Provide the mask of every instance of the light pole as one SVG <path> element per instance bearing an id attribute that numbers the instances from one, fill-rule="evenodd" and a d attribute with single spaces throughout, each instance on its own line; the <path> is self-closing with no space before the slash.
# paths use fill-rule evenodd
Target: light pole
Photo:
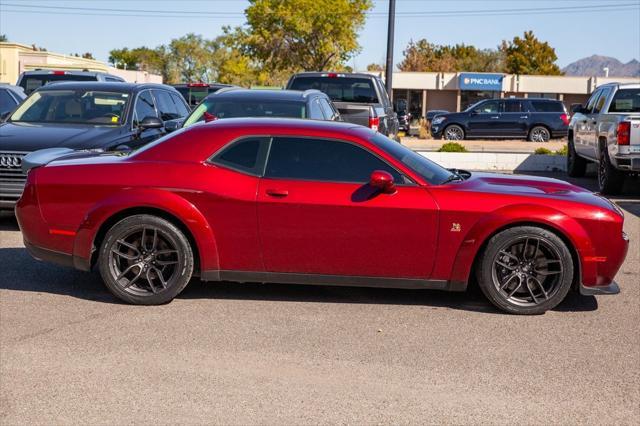
<path id="1" fill-rule="evenodd" d="M 388 28 L 387 47 L 386 59 L 385 78 L 385 85 L 388 92 L 390 98 L 393 99 L 392 88 L 393 58 L 394 31 L 395 11 L 395 0 L 389 0 Z"/>

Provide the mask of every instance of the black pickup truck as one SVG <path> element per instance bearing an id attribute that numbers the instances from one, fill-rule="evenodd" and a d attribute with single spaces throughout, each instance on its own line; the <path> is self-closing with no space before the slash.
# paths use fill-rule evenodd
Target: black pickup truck
<path id="1" fill-rule="evenodd" d="M 380 78 L 374 75 L 363 73 L 306 72 L 292 75 L 286 88 L 290 90 L 301 90 L 316 89 L 327 94 L 340 113 L 344 121 L 369 127 L 393 139 L 397 139 L 399 124 L 397 115 L 394 111 L 385 87 Z"/>

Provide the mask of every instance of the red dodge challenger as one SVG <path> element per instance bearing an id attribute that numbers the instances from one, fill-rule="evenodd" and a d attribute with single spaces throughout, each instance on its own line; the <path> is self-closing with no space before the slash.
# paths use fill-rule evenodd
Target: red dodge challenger
<path id="1" fill-rule="evenodd" d="M 29 170 L 26 188 L 15 209 L 26 246 L 33 256 L 88 271 L 96 264 L 110 292 L 126 302 L 151 305 L 169 302 L 181 292 L 194 275 L 205 281 L 261 282 L 429 289 L 463 291 L 475 279 L 488 299 L 500 309 L 515 314 L 537 314 L 557 306 L 571 289 L 587 295 L 618 293 L 618 287 L 613 280 L 626 255 L 629 241 L 623 231 L 623 213 L 608 200 L 581 188 L 553 179 L 448 170 L 370 129 L 349 124 L 298 120 L 295 119 L 226 119 L 177 131 L 129 155 L 68 152 L 64 149 L 43 150 L 25 157 L 22 169 Z"/>

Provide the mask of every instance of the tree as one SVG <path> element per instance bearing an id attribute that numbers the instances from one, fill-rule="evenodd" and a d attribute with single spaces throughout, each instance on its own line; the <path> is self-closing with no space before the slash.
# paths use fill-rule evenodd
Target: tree
<path id="1" fill-rule="evenodd" d="M 542 42 L 535 37 L 532 31 L 526 31 L 523 38 L 516 36 L 511 42 L 503 41 L 500 48 L 505 57 L 505 71 L 514 74 L 562 75 L 563 74 L 559 67 L 555 63 L 557 56 L 554 49 L 546 42 Z"/>
<path id="2" fill-rule="evenodd" d="M 244 32 L 243 49 L 246 54 L 263 64 L 267 71 L 330 70 L 341 66 L 361 49 L 357 41 L 357 33 L 364 25 L 366 11 L 372 7 L 372 0 L 250 0 L 250 5 L 245 11 L 247 22 Z"/>
<path id="3" fill-rule="evenodd" d="M 411 40 L 403 53 L 405 58 L 398 66 L 401 71 L 413 71 L 422 72 L 426 71 L 439 72 L 455 72 L 459 71 L 482 72 L 501 72 L 503 67 L 502 53 L 498 50 L 486 49 L 479 49 L 473 46 L 458 44 L 452 46 L 431 44 L 425 38 L 415 42 Z"/>
<path id="4" fill-rule="evenodd" d="M 0 34 L 0 42 L 8 42 L 8 39 L 6 35 L 4 34 Z"/>
<path id="5" fill-rule="evenodd" d="M 380 64 L 376 63 L 369 63 L 371 64 L 367 65 L 367 71 L 376 72 L 383 72 L 384 70 L 384 66 Z"/>
<path id="6" fill-rule="evenodd" d="M 156 74 L 162 74 L 164 81 L 171 81 L 173 76 L 167 62 L 166 46 L 162 46 L 152 49 L 143 46 L 132 49 L 125 48 L 119 49 L 114 49 L 110 51 L 109 62 L 113 63 L 116 68 L 134 70 L 145 71 Z"/>
<path id="7" fill-rule="evenodd" d="M 86 59 L 90 59 L 95 60 L 94 56 L 90 52 L 86 52 L 82 54 L 75 53 L 71 54 L 71 56 L 80 57 Z"/>

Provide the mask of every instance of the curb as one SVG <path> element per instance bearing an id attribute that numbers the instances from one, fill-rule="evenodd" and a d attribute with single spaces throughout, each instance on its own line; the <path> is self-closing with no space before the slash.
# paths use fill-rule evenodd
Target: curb
<path id="1" fill-rule="evenodd" d="M 422 151 L 418 151 L 419 154 L 437 163 L 446 168 L 453 168 L 477 171 L 542 172 L 559 172 L 566 171 L 566 157 L 557 155 L 539 155 L 527 153 L 489 153 L 485 152 L 473 153 L 453 153 Z"/>

